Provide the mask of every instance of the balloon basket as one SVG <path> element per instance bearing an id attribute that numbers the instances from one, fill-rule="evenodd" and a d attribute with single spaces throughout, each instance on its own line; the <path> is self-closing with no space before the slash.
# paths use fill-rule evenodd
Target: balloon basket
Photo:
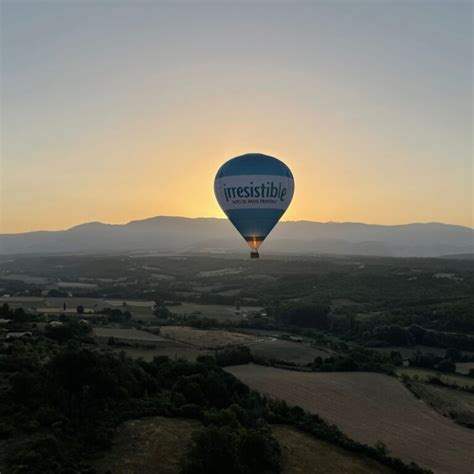
<path id="1" fill-rule="evenodd" d="M 250 254 L 250 258 L 253 259 L 258 259 L 259 257 L 259 253 L 256 251 L 252 251 Z"/>

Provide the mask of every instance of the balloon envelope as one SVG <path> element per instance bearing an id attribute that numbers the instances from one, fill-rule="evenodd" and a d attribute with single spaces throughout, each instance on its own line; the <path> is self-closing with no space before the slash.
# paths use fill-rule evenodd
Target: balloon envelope
<path id="1" fill-rule="evenodd" d="M 219 204 L 229 219 L 244 238 L 252 250 L 256 252 L 260 246 L 287 209 L 292 199 L 294 191 L 294 180 L 290 169 L 281 161 L 273 157 L 261 154 L 252 153 L 236 157 L 223 164 L 217 173 L 214 185 L 215 194 Z"/>

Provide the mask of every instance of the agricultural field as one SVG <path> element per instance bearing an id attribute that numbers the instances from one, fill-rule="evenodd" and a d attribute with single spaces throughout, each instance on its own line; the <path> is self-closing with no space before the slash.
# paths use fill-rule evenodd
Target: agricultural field
<path id="1" fill-rule="evenodd" d="M 107 338 L 112 337 L 116 339 L 130 341 L 153 343 L 167 341 L 163 337 L 156 335 L 146 331 L 139 330 L 132 328 L 99 327 L 95 327 L 93 330 L 93 334 L 97 337 L 103 338 Z"/>
<path id="2" fill-rule="evenodd" d="M 127 300 L 124 301 L 122 300 L 105 300 L 105 303 L 111 306 L 120 307 L 124 307 L 124 306 L 133 308 L 138 307 L 147 308 L 151 310 L 155 303 L 152 301 Z"/>
<path id="3" fill-rule="evenodd" d="M 34 297 L 23 296 L 19 297 L 0 297 L 0 304 L 7 303 L 13 307 L 21 307 L 39 311 L 43 309 L 45 313 L 49 310 L 62 310 L 64 302 L 66 304 L 66 308 L 76 311 L 76 307 L 79 305 L 83 305 L 88 310 L 95 310 L 104 308 L 109 306 L 104 300 L 97 298 L 75 297 Z"/>
<path id="4" fill-rule="evenodd" d="M 456 363 L 456 372 L 465 375 L 467 375 L 471 369 L 474 369 L 474 362 L 466 362 L 462 363 Z"/>
<path id="5" fill-rule="evenodd" d="M 228 275 L 235 275 L 239 274 L 243 272 L 243 268 L 241 267 L 237 267 L 235 268 L 225 268 L 216 270 L 204 271 L 199 272 L 197 275 L 198 278 L 205 278 L 220 277 Z"/>
<path id="6" fill-rule="evenodd" d="M 152 314 L 152 307 L 155 303 L 151 301 L 133 300 L 105 300 L 101 298 L 75 297 L 34 297 L 22 296 L 20 297 L 0 297 L 0 304 L 7 303 L 13 308 L 20 307 L 40 313 L 49 313 L 53 314 L 60 313 L 76 313 L 76 308 L 80 305 L 84 306 L 86 313 L 97 312 L 105 308 L 116 308 L 130 311 L 133 317 L 148 315 L 154 318 Z M 65 303 L 66 309 L 63 308 Z"/>
<path id="7" fill-rule="evenodd" d="M 194 315 L 200 317 L 205 317 L 215 319 L 219 321 L 239 321 L 246 318 L 249 313 L 261 311 L 264 308 L 256 306 L 242 306 L 238 311 L 235 306 L 228 305 L 208 304 L 187 303 L 183 303 L 176 306 L 169 306 L 168 308 L 171 313 L 180 316 L 189 316 Z"/>
<path id="8" fill-rule="evenodd" d="M 176 326 L 163 326 L 161 329 L 161 335 L 167 338 L 181 342 L 202 349 L 213 349 L 219 347 L 231 345 L 252 345 L 262 339 L 251 335 L 234 332 L 230 332 L 221 330 L 200 330 L 188 327 Z"/>
<path id="9" fill-rule="evenodd" d="M 399 368 L 395 371 L 398 376 L 405 375 L 411 378 L 417 378 L 421 381 L 426 381 L 433 377 L 437 377 L 443 382 L 449 384 L 454 384 L 458 385 L 462 387 L 474 387 L 474 378 L 473 378 L 458 374 L 449 374 L 427 369 L 422 368 L 408 367 Z"/>
<path id="10" fill-rule="evenodd" d="M 312 347 L 308 344 L 304 342 L 297 342 L 278 339 L 269 335 L 259 335 L 255 334 L 234 332 L 219 330 L 200 330 L 188 327 L 174 326 L 163 326 L 161 329 L 161 336 L 187 344 L 200 349 L 207 349 L 211 350 L 218 347 L 244 345 L 249 347 L 253 355 L 269 359 L 275 359 L 290 363 L 303 364 L 312 363 L 316 357 L 329 357 L 332 353 L 321 348 Z"/>
<path id="11" fill-rule="evenodd" d="M 253 388 L 266 395 L 285 400 L 290 404 L 297 405 L 308 411 L 318 414 L 329 422 L 335 424 L 344 432 L 357 441 L 373 445 L 380 440 L 384 442 L 392 454 L 407 462 L 413 461 L 438 473 L 460 474 L 470 473 L 474 464 L 474 431 L 456 424 L 436 412 L 423 402 L 417 399 L 395 378 L 380 374 L 358 372 L 306 373 L 253 365 L 232 366 L 226 370 Z"/>
<path id="12" fill-rule="evenodd" d="M 454 420 L 459 423 L 470 427 L 474 427 L 474 394 L 468 392 L 421 382 L 411 381 L 409 385 L 410 390 L 419 398 L 424 401 L 439 413 Z"/>
<path id="13" fill-rule="evenodd" d="M 412 346 L 403 346 L 405 347 L 397 346 L 382 347 L 380 348 L 374 348 L 376 351 L 389 354 L 393 351 L 400 353 L 404 359 L 410 358 L 415 352 L 419 351 L 423 353 L 429 353 L 434 354 L 440 357 L 444 357 L 446 353 L 446 349 L 439 347 L 434 347 L 419 345 L 414 345 Z"/>
<path id="14" fill-rule="evenodd" d="M 279 443 L 282 451 L 282 469 L 281 474 L 308 474 L 312 473 L 335 474 L 387 474 L 396 472 L 389 468 L 371 459 L 348 452 L 338 447 L 286 425 L 274 425 L 272 429 L 273 435 Z"/>
<path id="15" fill-rule="evenodd" d="M 125 422 L 117 430 L 112 449 L 92 464 L 99 474 L 110 472 L 117 474 L 180 474 L 180 464 L 192 435 L 201 427 L 200 423 L 194 420 L 158 417 L 149 417 Z M 282 452 L 282 467 L 281 474 L 321 473 L 328 474 L 392 474 L 394 471 L 370 459 L 354 454 L 285 425 L 273 425 L 272 429 L 273 435 L 280 444 Z"/>
<path id="16" fill-rule="evenodd" d="M 271 338 L 264 341 L 257 342 L 249 347 L 253 355 L 263 357 L 269 360 L 274 359 L 296 364 L 303 365 L 313 362 L 316 357 L 326 358 L 332 356 L 330 351 L 310 346 L 310 345 L 304 342 L 297 342 L 274 338 Z"/>
<path id="17" fill-rule="evenodd" d="M 192 348 L 184 344 L 172 341 L 166 342 L 167 343 L 157 345 L 155 348 L 133 347 L 118 347 L 109 349 L 117 353 L 124 352 L 133 359 L 138 359 L 140 358 L 148 362 L 152 361 L 154 357 L 166 356 L 173 360 L 181 359 L 192 362 L 196 361 L 198 356 L 207 355 L 211 355 L 213 353 Z"/>

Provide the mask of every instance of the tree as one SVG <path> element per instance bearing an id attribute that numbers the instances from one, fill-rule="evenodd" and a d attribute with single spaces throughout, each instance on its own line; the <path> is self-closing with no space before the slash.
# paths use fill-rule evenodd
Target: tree
<path id="1" fill-rule="evenodd" d="M 441 372 L 450 373 L 455 372 L 456 368 L 456 367 L 455 363 L 448 359 L 443 359 L 435 368 Z"/>
<path id="2" fill-rule="evenodd" d="M 78 305 L 76 309 L 77 314 L 83 314 L 85 310 L 84 306 L 82 305 Z"/>
<path id="3" fill-rule="evenodd" d="M 407 330 L 410 334 L 413 340 L 416 344 L 421 344 L 423 343 L 423 339 L 426 332 L 426 331 L 422 326 L 415 324 L 411 324 L 407 329 Z"/>
<path id="4" fill-rule="evenodd" d="M 383 455 L 388 455 L 389 453 L 389 451 L 386 445 L 383 441 L 379 440 L 375 443 L 375 448 L 377 451 L 379 453 Z"/>
<path id="5" fill-rule="evenodd" d="M 384 325 L 376 328 L 375 333 L 376 338 L 386 342 L 389 345 L 399 346 L 403 346 L 410 345 L 413 340 L 409 331 L 402 327 L 398 325 Z"/>
<path id="6" fill-rule="evenodd" d="M 167 307 L 165 305 L 161 304 L 154 310 L 153 315 L 159 318 L 167 319 L 169 318 L 171 314 Z"/>
<path id="7" fill-rule="evenodd" d="M 328 321 L 329 307 L 325 305 L 315 304 L 308 304 L 306 305 L 301 305 L 280 309 L 278 317 L 284 324 L 287 324 L 302 327 L 307 327 L 321 329 L 327 329 L 328 325 Z"/>
<path id="8" fill-rule="evenodd" d="M 50 297 L 68 297 L 68 293 L 66 291 L 57 289 L 52 289 L 48 291 L 47 296 Z"/>
<path id="9" fill-rule="evenodd" d="M 318 369 L 320 368 L 323 363 L 323 359 L 319 356 L 317 356 L 314 360 L 313 364 L 313 368 Z"/>
<path id="10" fill-rule="evenodd" d="M 18 323 L 27 322 L 29 318 L 24 309 L 20 307 L 21 308 L 15 308 L 15 310 L 13 312 L 12 319 L 16 322 Z"/>
<path id="11" fill-rule="evenodd" d="M 230 417 L 231 425 L 217 426 L 211 426 L 195 434 L 185 459 L 182 473 L 187 474 L 218 474 L 275 473 L 280 471 L 280 449 L 278 444 L 268 428 L 249 429 L 235 426 L 236 421 L 235 417 Z M 217 417 L 215 413 L 212 418 L 224 421 L 224 417 Z"/>
<path id="12" fill-rule="evenodd" d="M 8 317 L 12 314 L 10 314 L 10 309 L 8 303 L 3 303 L 3 304 L 0 308 L 0 316 L 4 317 Z"/>
<path id="13" fill-rule="evenodd" d="M 454 348 L 450 348 L 446 350 L 446 353 L 445 358 L 450 360 L 453 362 L 458 362 L 462 361 L 463 357 L 463 353 L 459 350 Z"/>
<path id="14" fill-rule="evenodd" d="M 390 357 L 392 361 L 395 366 L 399 366 L 403 365 L 403 358 L 400 352 L 398 351 L 391 351 Z"/>
<path id="15" fill-rule="evenodd" d="M 192 444 L 185 458 L 185 462 L 182 472 L 185 474 L 239 474 L 238 462 L 236 454 L 236 434 L 226 427 L 221 428 L 215 427 L 210 427 L 196 433 L 193 437 Z"/>

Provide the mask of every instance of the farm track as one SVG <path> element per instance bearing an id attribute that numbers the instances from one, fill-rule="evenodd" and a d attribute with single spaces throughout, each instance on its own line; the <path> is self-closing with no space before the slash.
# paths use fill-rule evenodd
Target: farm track
<path id="1" fill-rule="evenodd" d="M 314 373 L 304 373 L 254 365 L 231 366 L 226 370 L 254 389 L 268 396 L 286 400 L 289 404 L 301 406 L 305 410 L 319 415 L 329 422 L 335 424 L 344 432 L 355 440 L 372 445 L 379 440 L 384 442 L 392 454 L 407 462 L 413 461 L 424 467 L 432 469 L 435 473 L 452 474 L 471 474 L 474 469 L 474 431 L 457 425 L 450 420 L 437 413 L 422 401 L 418 400 L 396 379 L 382 374 L 358 372 Z"/>

